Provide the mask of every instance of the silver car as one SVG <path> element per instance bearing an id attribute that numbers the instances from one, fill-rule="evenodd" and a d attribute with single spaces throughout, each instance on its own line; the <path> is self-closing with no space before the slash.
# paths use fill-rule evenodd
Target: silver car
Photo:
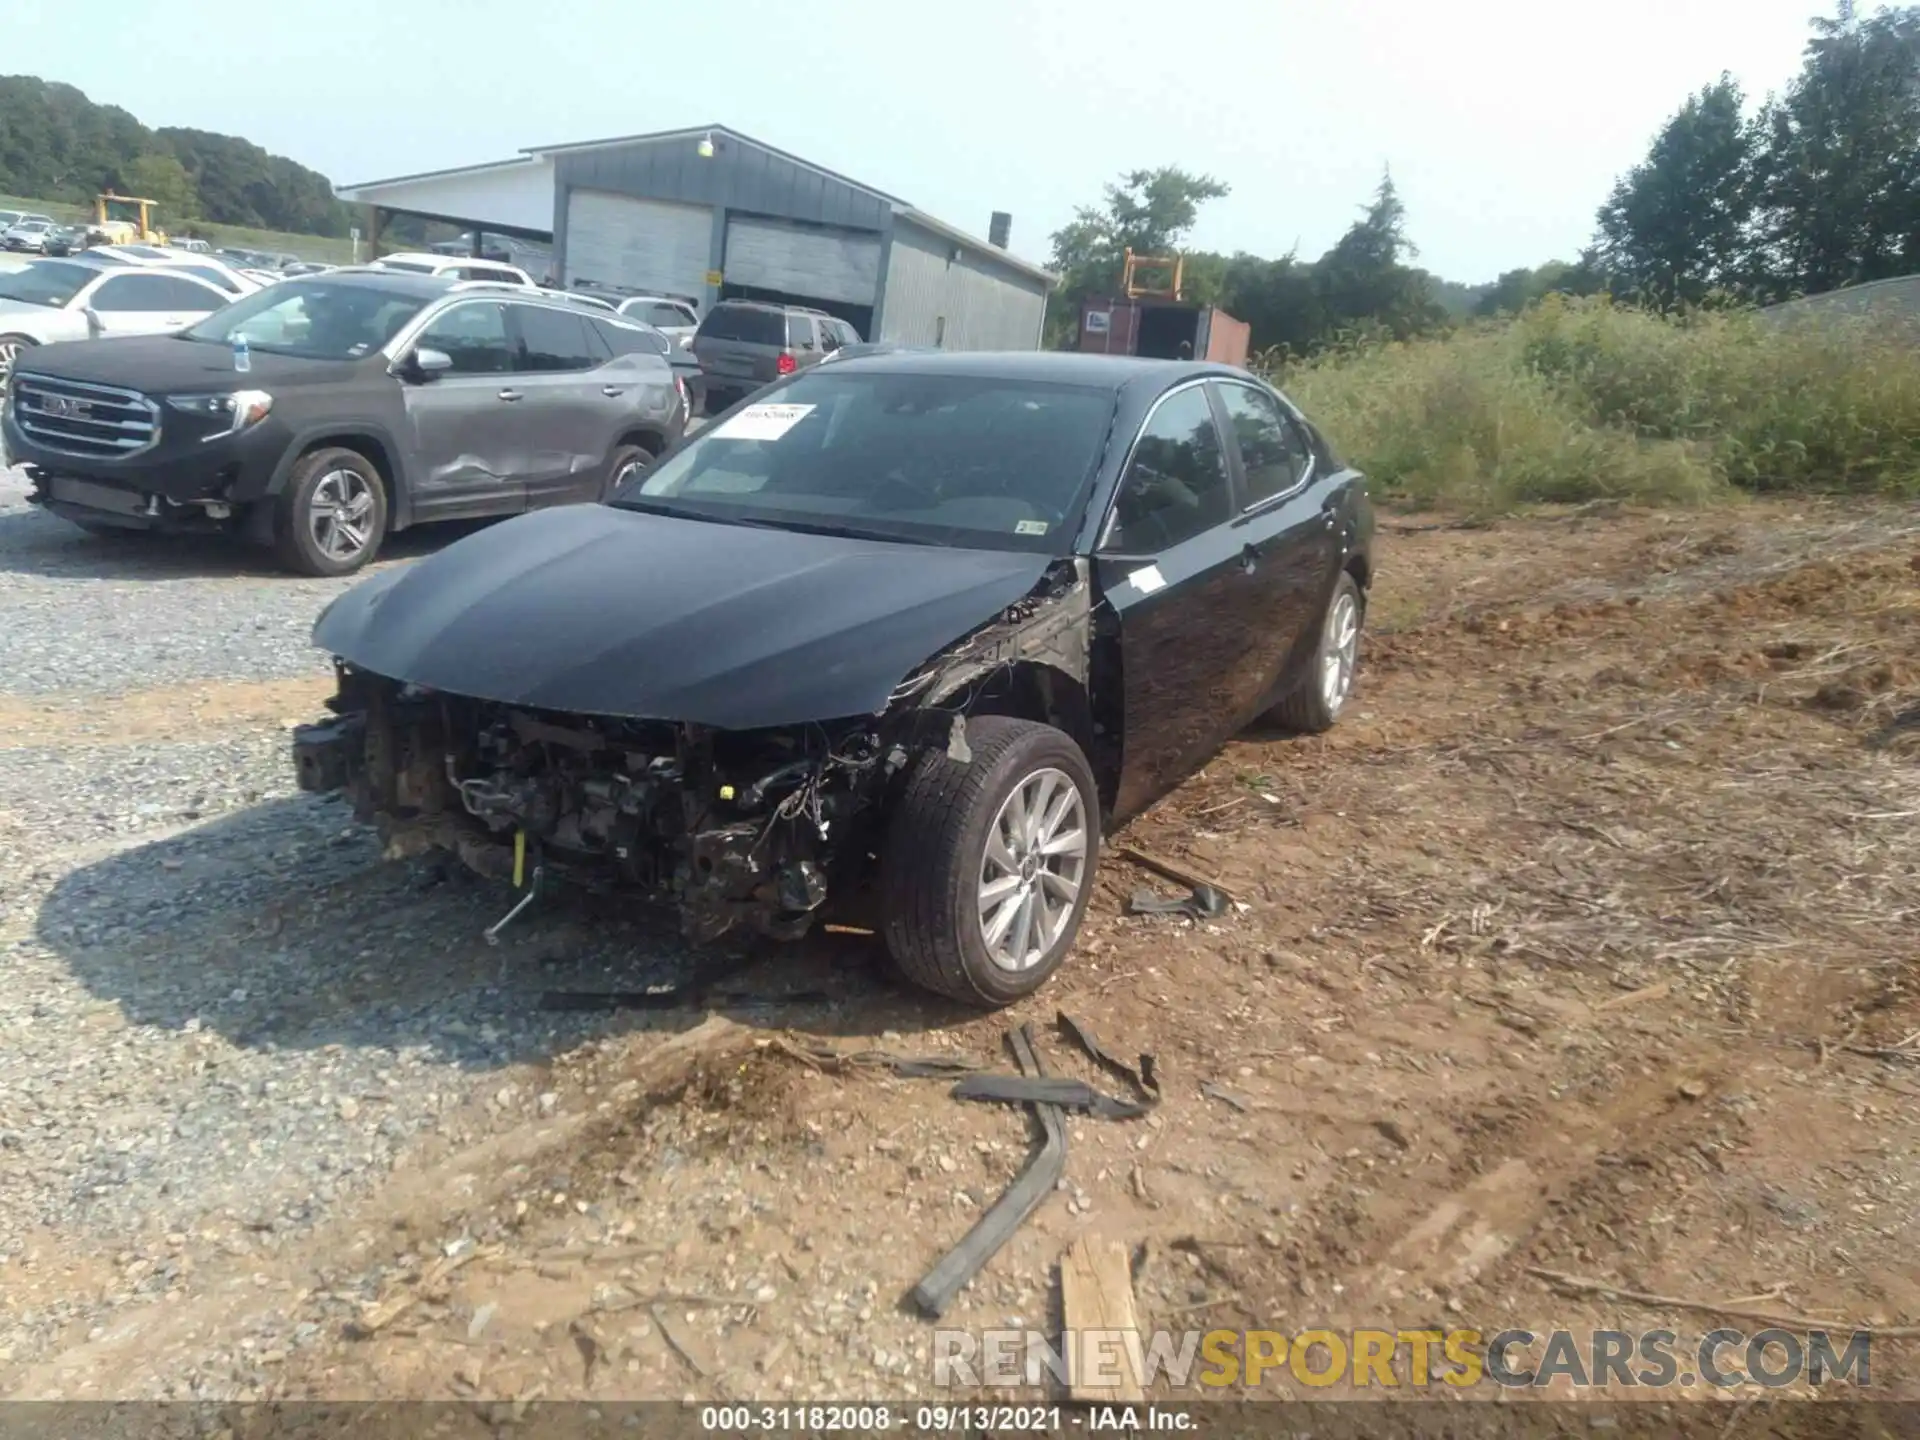
<path id="1" fill-rule="evenodd" d="M 623 316 L 647 324 L 667 336 L 676 347 L 688 348 L 698 326 L 699 318 L 695 307 L 685 301 L 666 296 L 630 296 L 619 301 L 617 308 Z"/>
<path id="2" fill-rule="evenodd" d="M 231 297 L 205 280 L 172 270 L 97 264 L 80 257 L 34 261 L 16 272 L 0 274 L 0 390 L 18 354 L 32 347 L 63 341 L 168 333 L 181 329 L 224 307 Z"/>

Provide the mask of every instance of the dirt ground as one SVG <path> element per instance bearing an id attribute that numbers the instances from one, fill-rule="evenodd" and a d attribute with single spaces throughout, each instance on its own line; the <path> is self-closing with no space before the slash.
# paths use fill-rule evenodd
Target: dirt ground
<path id="1" fill-rule="evenodd" d="M 238 1326 L 263 1300 L 323 1327 L 325 1342 L 274 1359 L 263 1398 L 926 1397 L 932 1328 L 901 1299 L 1018 1170 L 1033 1140 L 1025 1112 L 949 1099 L 947 1082 L 817 1061 L 819 1047 L 1006 1062 L 1004 1032 L 1029 1021 L 1051 1068 L 1120 1091 L 1058 1036 L 1056 1010 L 1080 1016 L 1116 1054 L 1156 1056 L 1164 1099 L 1145 1119 L 1070 1118 L 1067 1180 L 955 1304 L 945 1325 L 1058 1327 L 1057 1259 L 1083 1233 L 1128 1246 L 1143 1323 L 1174 1328 L 1674 1329 L 1765 1328 L 1712 1307 L 1883 1329 L 1872 1355 L 1878 1395 L 1919 1395 L 1920 1222 L 1920 510 L 1884 506 L 1768 503 L 1706 513 L 1579 512 L 1464 530 L 1387 520 L 1359 690 L 1342 725 L 1322 739 L 1248 734 L 1120 838 L 1209 874 L 1240 903 L 1216 921 L 1126 917 L 1128 895 L 1169 884 L 1109 854 L 1077 955 L 1038 1000 L 993 1017 L 956 1012 L 895 987 L 863 937 L 826 934 L 727 977 L 707 1008 L 642 1013 L 600 1041 L 528 1071 L 541 1113 L 472 1145 L 422 1149 L 364 1209 L 248 1284 L 252 1260 L 211 1272 L 163 1330 L 81 1344 L 36 1374 L 38 1393 L 72 1393 Z M 266 688 L 240 708 L 300 714 L 300 699 Z M 1261 1395 L 1319 1396 L 1278 1371 Z M 1615 1299 L 1601 1285 L 1669 1299 Z"/>

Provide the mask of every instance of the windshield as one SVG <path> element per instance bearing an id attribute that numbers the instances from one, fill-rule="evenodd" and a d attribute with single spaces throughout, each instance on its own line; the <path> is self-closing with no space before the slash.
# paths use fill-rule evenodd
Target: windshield
<path id="1" fill-rule="evenodd" d="M 701 519 L 821 530 L 971 548 L 1062 553 L 1072 542 L 1086 491 L 1113 417 L 1114 398 L 1106 391 L 993 377 L 891 373 L 822 375 L 816 371 L 781 387 L 768 401 L 745 406 L 619 492 L 613 503 Z"/>
<path id="2" fill-rule="evenodd" d="M 347 361 L 358 360 L 382 348 L 427 301 L 366 285 L 345 284 L 317 278 L 284 280 L 224 308 L 183 333 L 189 340 L 225 344 L 244 336 L 250 348 L 303 358 Z"/>
<path id="3" fill-rule="evenodd" d="M 101 276 L 102 271 L 92 266 L 59 261 L 39 261 L 11 273 L 0 274 L 0 298 L 55 308 L 65 307 L 86 286 Z"/>

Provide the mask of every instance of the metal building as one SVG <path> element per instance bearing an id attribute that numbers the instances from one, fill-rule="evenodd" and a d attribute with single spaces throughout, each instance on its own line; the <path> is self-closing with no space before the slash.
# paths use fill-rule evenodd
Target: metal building
<path id="1" fill-rule="evenodd" d="M 704 127 L 529 149 L 512 161 L 341 187 L 341 198 L 368 206 L 368 232 L 376 239 L 388 216 L 410 213 L 473 231 L 476 251 L 518 240 L 530 249 L 549 244 L 558 282 L 572 288 L 679 296 L 705 307 L 722 298 L 757 298 L 816 306 L 847 319 L 867 338 L 954 349 L 1037 349 L 1054 275 L 1004 249 L 1008 218 L 996 211 L 990 228 L 998 245 L 929 216 L 908 203 L 722 126 Z"/>

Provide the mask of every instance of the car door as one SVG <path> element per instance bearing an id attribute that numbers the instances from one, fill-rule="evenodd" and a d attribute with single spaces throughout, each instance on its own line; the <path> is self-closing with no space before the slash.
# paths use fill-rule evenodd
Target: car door
<path id="1" fill-rule="evenodd" d="M 1173 787 L 1253 713 L 1268 674 L 1249 598 L 1253 582 L 1242 561 L 1243 538 L 1232 524 L 1238 505 L 1217 413 L 1205 382 L 1193 381 L 1172 389 L 1155 404 L 1133 446 L 1095 557 L 1095 572 L 1104 606 L 1100 619 L 1104 639 L 1117 646 L 1122 707 L 1121 766 L 1113 813 L 1117 822 L 1137 813 Z"/>
<path id="2" fill-rule="evenodd" d="M 1255 713 L 1268 707 L 1294 680 L 1315 642 L 1317 621 L 1338 559 L 1337 515 L 1314 482 L 1314 451 L 1303 427 L 1277 395 L 1251 380 L 1218 380 L 1214 385 L 1239 483 L 1241 511 L 1231 527 L 1241 540 L 1240 559 L 1250 581 L 1247 597 L 1265 668 L 1265 681 Z"/>
<path id="3" fill-rule="evenodd" d="M 508 306 L 514 327 L 515 387 L 524 394 L 517 407 L 529 459 L 526 475 L 529 504 L 538 505 L 599 498 L 600 483 L 623 417 L 632 413 L 638 397 L 639 376 L 624 367 L 603 368 L 609 355 L 591 334 L 591 323 L 584 315 L 556 304 L 514 303 Z"/>
<path id="4" fill-rule="evenodd" d="M 402 373 L 403 401 L 417 464 L 411 489 L 414 510 L 424 518 L 514 511 L 524 506 L 529 452 L 518 408 L 522 398 L 515 373 L 506 304 L 497 299 L 476 298 L 456 302 L 434 315 L 414 340 L 412 350 L 439 350 L 452 360 L 451 369 L 428 378 Z"/>
<path id="5" fill-rule="evenodd" d="M 82 303 L 99 317 L 99 334 L 105 337 L 165 333 L 184 328 L 227 304 L 227 297 L 211 287 L 189 277 L 131 269 L 107 276 L 86 295 Z"/>

